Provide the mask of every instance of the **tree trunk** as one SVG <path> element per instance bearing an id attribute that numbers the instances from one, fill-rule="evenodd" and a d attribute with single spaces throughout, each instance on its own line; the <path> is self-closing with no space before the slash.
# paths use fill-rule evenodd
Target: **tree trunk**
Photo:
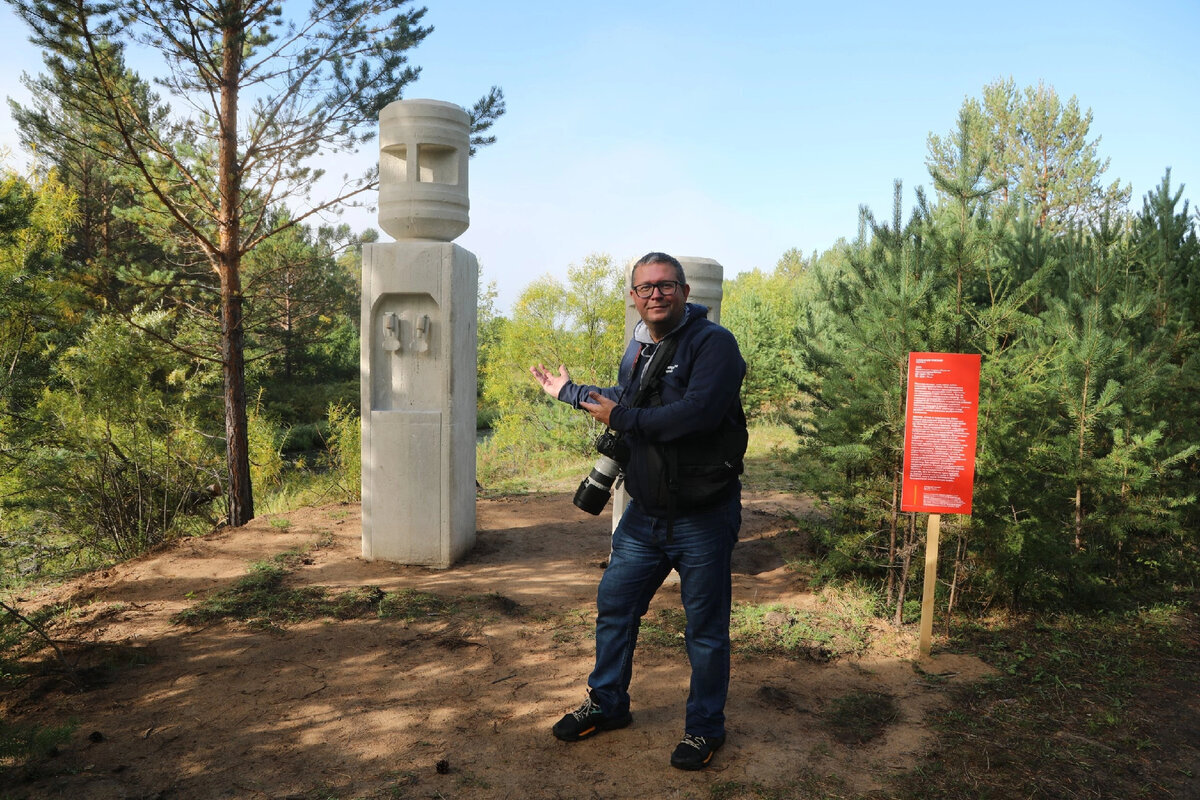
<path id="1" fill-rule="evenodd" d="M 965 541 L 965 534 L 961 528 L 958 532 L 956 551 L 950 587 L 949 597 L 946 615 L 946 631 L 948 636 L 956 599 L 960 574 L 963 568 L 963 561 L 966 550 Z"/>
<path id="2" fill-rule="evenodd" d="M 902 465 L 893 471 L 892 504 L 889 522 L 889 541 L 887 571 L 887 601 L 890 605 L 896 599 L 896 580 L 897 530 L 900 511 L 901 497 L 900 498 L 901 487 Z"/>
<path id="3" fill-rule="evenodd" d="M 1081 407 L 1078 422 L 1078 463 L 1076 477 L 1076 487 L 1074 515 L 1074 544 L 1076 552 L 1081 552 L 1083 548 L 1083 512 L 1082 491 L 1083 485 L 1082 476 L 1084 459 L 1086 450 L 1087 404 L 1090 374 L 1090 370 L 1085 372 L 1081 397 Z"/>
<path id="4" fill-rule="evenodd" d="M 903 449 L 896 454 L 893 471 L 892 504 L 889 525 L 889 536 L 887 594 L 887 603 L 892 603 L 896 597 L 896 583 L 897 529 L 901 515 L 903 476 Z M 898 399 L 897 419 L 904 419 L 907 388 L 906 384 L 902 383 L 900 395 Z M 907 377 L 907 366 L 903 365 L 899 371 L 900 375 Z"/>
<path id="5" fill-rule="evenodd" d="M 897 593 L 894 620 L 895 626 L 901 626 L 903 622 L 903 613 L 907 584 L 911 568 L 912 556 L 916 546 L 916 535 L 915 530 L 917 513 L 908 512 L 908 522 L 904 527 L 905 532 L 904 543 L 902 549 L 901 570 Z"/>
<path id="6" fill-rule="evenodd" d="M 248 431 L 244 374 L 244 337 L 242 319 L 242 301 L 239 277 L 236 270 L 226 267 L 221 282 L 221 346 L 224 386 L 225 426 L 227 450 L 229 525 L 242 526 L 254 518 L 253 496 L 250 475 Z"/>
<path id="7" fill-rule="evenodd" d="M 223 371 L 228 482 L 229 526 L 241 526 L 255 518 L 250 473 L 244 361 L 244 332 L 240 275 L 240 170 L 237 157 L 238 82 L 241 66 L 242 40 L 241 31 L 231 25 L 225 29 L 222 66 L 218 156 L 220 205 L 218 223 L 220 228 L 217 261 L 221 292 L 221 348 Z M 239 19 L 239 14 L 230 12 L 229 19 Z"/>
<path id="8" fill-rule="evenodd" d="M 283 341 L 285 378 L 290 382 L 294 374 L 296 356 L 294 352 L 293 333 L 294 323 L 292 310 L 293 298 L 293 284 L 291 267 L 284 270 L 284 300 Z"/>

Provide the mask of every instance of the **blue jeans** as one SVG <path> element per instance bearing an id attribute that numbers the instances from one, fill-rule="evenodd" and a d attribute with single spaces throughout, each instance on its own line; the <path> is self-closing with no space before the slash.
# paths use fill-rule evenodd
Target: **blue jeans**
<path id="1" fill-rule="evenodd" d="M 685 637 L 691 669 L 690 689 L 686 709 L 685 732 L 701 737 L 723 736 L 730 667 L 731 556 L 741 522 L 741 500 L 738 496 L 710 511 L 677 516 L 669 542 L 667 519 L 647 515 L 634 500 L 628 505 L 613 535 L 611 558 L 597 590 L 596 662 L 588 684 L 601 708 L 610 715 L 628 710 L 633 657 L 641 620 L 652 598 L 673 567 L 680 575 L 682 600 L 687 619 Z"/>

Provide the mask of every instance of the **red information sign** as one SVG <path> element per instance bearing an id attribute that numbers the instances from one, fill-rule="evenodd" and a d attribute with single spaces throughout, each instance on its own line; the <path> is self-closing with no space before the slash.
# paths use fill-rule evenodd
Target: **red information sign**
<path id="1" fill-rule="evenodd" d="M 977 427 L 980 363 L 980 355 L 945 353 L 910 353 L 909 360 L 901 510 L 916 512 L 971 514 Z"/>

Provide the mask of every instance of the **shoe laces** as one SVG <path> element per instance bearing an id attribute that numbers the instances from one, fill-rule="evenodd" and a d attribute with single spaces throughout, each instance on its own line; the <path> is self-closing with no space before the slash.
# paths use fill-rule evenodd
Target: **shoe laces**
<path id="1" fill-rule="evenodd" d="M 703 751 L 707 744 L 705 737 L 685 733 L 682 740 L 681 744 L 687 745 L 692 747 L 699 751 Z"/>
<path id="2" fill-rule="evenodd" d="M 603 713 L 599 705 L 596 704 L 589 693 L 580 707 L 571 713 L 577 720 L 582 721 L 591 715 Z"/>

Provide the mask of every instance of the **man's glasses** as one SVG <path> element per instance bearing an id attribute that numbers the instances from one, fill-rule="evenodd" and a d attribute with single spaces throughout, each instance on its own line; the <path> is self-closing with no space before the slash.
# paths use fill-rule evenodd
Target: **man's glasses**
<path id="1" fill-rule="evenodd" d="M 663 297 L 672 297 L 676 292 L 681 284 L 677 281 L 664 281 L 657 283 L 644 283 L 632 287 L 633 291 L 639 298 L 646 299 L 651 298 L 656 288 Z"/>

